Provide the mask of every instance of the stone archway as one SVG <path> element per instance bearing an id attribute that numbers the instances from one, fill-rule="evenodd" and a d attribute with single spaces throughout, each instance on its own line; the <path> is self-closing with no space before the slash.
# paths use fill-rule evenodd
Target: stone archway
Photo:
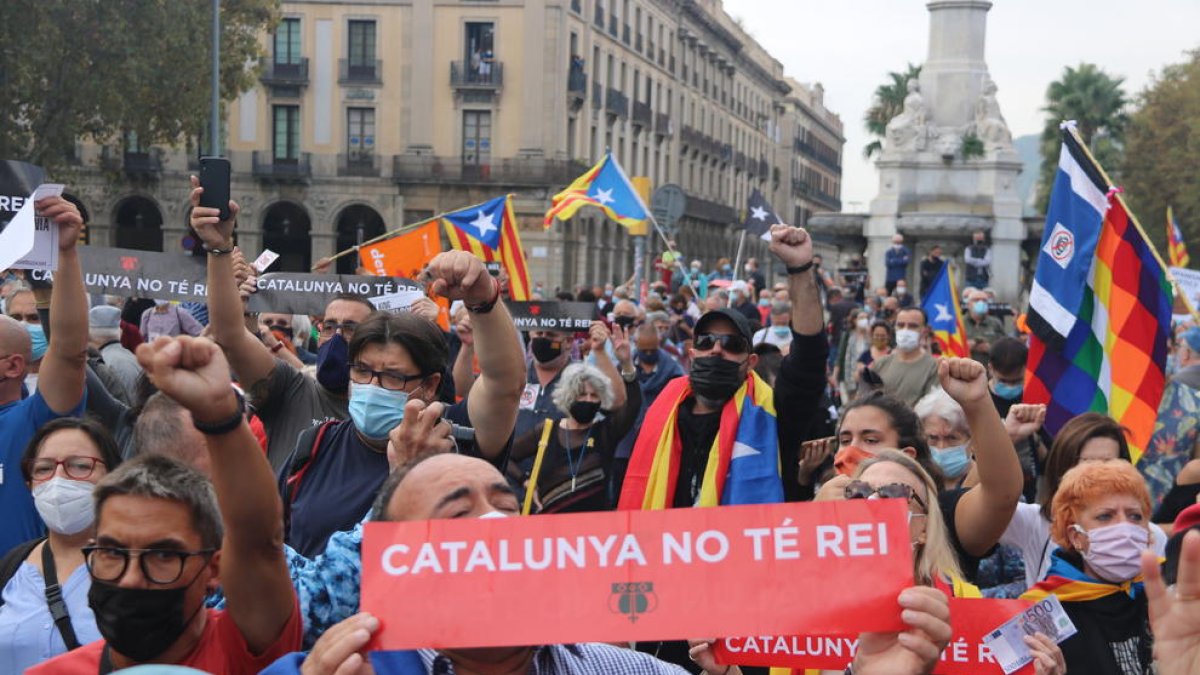
<path id="1" fill-rule="evenodd" d="M 341 251 L 383 234 L 385 230 L 385 224 L 381 215 L 371 206 L 359 203 L 346 206 L 339 214 L 335 222 L 337 235 L 336 250 Z M 358 256 L 347 254 L 337 260 L 336 271 L 341 274 L 354 274 L 359 264 Z"/>
<path id="2" fill-rule="evenodd" d="M 163 215 L 157 204 L 149 198 L 141 196 L 130 196 L 117 203 L 113 220 L 115 232 L 114 242 L 117 247 L 149 251 L 163 251 Z"/>
<path id="3" fill-rule="evenodd" d="M 289 201 L 281 201 L 269 206 L 264 215 L 262 225 L 262 247 L 271 250 L 280 256 L 272 271 L 289 272 L 308 272 L 311 268 L 312 254 L 310 233 L 311 219 L 303 206 Z"/>

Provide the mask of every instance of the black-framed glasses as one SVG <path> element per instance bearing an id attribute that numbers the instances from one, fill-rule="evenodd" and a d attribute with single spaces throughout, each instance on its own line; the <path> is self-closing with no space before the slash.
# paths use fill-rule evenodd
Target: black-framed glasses
<path id="1" fill-rule="evenodd" d="M 348 321 L 340 323 L 336 321 L 322 321 L 320 334 L 325 337 L 331 337 L 338 332 L 347 340 L 351 339 L 355 330 L 359 324 L 354 321 Z"/>
<path id="2" fill-rule="evenodd" d="M 377 378 L 382 388 L 390 390 L 402 390 L 408 382 L 425 378 L 425 374 L 409 375 L 392 371 L 376 371 L 361 363 L 353 363 L 350 367 L 350 378 L 352 382 L 359 384 L 368 384 Z"/>
<path id="3" fill-rule="evenodd" d="M 163 585 L 175 583 L 182 575 L 188 560 L 193 557 L 201 557 L 207 562 L 218 549 L 204 549 L 196 551 L 183 551 L 168 549 L 133 549 L 103 546 L 84 546 L 82 550 L 90 574 L 95 580 L 111 583 L 119 582 L 125 575 L 131 557 L 136 556 L 143 576 L 152 583 Z"/>
<path id="4" fill-rule="evenodd" d="M 900 498 L 915 501 L 923 510 L 927 506 L 911 486 L 903 483 L 891 483 L 883 485 L 877 488 L 862 480 L 853 480 L 844 487 L 844 498 L 849 499 L 866 499 L 876 495 L 882 498 Z"/>
<path id="5" fill-rule="evenodd" d="M 33 481 L 43 481 L 51 479 L 55 475 L 58 466 L 62 465 L 68 478 L 79 480 L 86 480 L 92 476 L 98 463 L 108 468 L 106 462 L 98 458 L 83 456 L 69 456 L 61 460 L 50 458 L 40 458 L 33 460 L 30 464 L 30 475 Z"/>
<path id="6" fill-rule="evenodd" d="M 748 352 L 749 348 L 748 342 L 743 336 L 736 334 L 725 334 L 703 333 L 695 336 L 693 340 L 693 348 L 698 351 L 710 351 L 719 343 L 723 351 L 733 354 L 743 354 Z"/>

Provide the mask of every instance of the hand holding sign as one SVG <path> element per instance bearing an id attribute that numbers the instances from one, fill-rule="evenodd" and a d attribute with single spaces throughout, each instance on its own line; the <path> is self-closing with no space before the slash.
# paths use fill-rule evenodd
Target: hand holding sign
<path id="1" fill-rule="evenodd" d="M 373 633 L 379 630 L 380 621 L 368 613 L 362 612 L 336 624 L 324 633 L 317 641 L 301 667 L 301 675 L 367 675 L 374 672 L 366 656 L 365 651 Z"/>
<path id="2" fill-rule="evenodd" d="M 951 639 L 949 599 L 938 589 L 918 586 L 904 590 L 898 598 L 903 611 L 901 617 L 908 627 L 907 631 L 896 633 L 863 633 L 852 665 L 855 675 L 916 675 L 930 672 Z"/>
<path id="3" fill-rule="evenodd" d="M 229 200 L 230 218 L 224 222 L 219 219 L 220 209 L 199 206 L 200 195 L 204 192 L 196 176 L 190 176 L 192 188 L 190 195 L 190 200 L 192 207 L 190 218 L 190 225 L 197 233 L 204 245 L 211 249 L 229 249 L 232 245 L 233 230 L 240 210 L 236 202 Z"/>
<path id="4" fill-rule="evenodd" d="M 77 207 L 72 203 L 57 195 L 39 199 L 34 203 L 38 216 L 52 220 L 57 226 L 59 231 L 58 240 L 58 247 L 60 251 L 74 250 L 83 227 L 82 217 Z"/>
<path id="5" fill-rule="evenodd" d="M 452 300 L 462 300 L 469 306 L 484 304 L 493 301 L 497 296 L 496 283 L 486 270 L 481 260 L 467 251 L 450 251 L 441 253 L 431 260 L 422 276 L 422 280 L 431 282 L 431 292 Z"/>

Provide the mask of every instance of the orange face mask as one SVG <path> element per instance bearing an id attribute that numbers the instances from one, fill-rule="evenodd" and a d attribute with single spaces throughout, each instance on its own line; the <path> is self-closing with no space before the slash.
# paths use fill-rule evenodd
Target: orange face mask
<path id="1" fill-rule="evenodd" d="M 852 476 L 856 471 L 860 463 L 865 460 L 874 457 L 874 454 L 855 446 L 843 446 L 838 450 L 834 460 L 834 468 L 839 475 Z"/>

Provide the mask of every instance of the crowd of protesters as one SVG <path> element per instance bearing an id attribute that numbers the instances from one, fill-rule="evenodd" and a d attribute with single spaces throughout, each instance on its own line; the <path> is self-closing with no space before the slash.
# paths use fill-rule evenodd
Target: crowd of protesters
<path id="1" fill-rule="evenodd" d="M 422 520 L 886 497 L 908 502 L 915 586 L 899 596 L 905 632 L 863 634 L 847 673 L 930 673 L 950 638 L 949 597 L 1037 598 L 1056 593 L 1079 632 L 1059 645 L 1040 634 L 1028 639 L 1037 673 L 1200 673 L 1200 493 L 1200 328 L 1182 325 L 1170 358 L 1171 377 L 1154 439 L 1135 469 L 1124 428 L 1103 414 L 1081 414 L 1052 436 L 1043 428 L 1047 407 L 1022 400 L 1028 345 L 988 288 L 991 258 L 982 232 L 968 249 L 963 305 L 972 359 L 939 355 L 911 281 L 927 291 L 944 263 L 936 246 L 917 266 L 899 234 L 886 255 L 884 285 L 873 289 L 861 266 L 826 270 L 803 228 L 772 227 L 769 261 L 670 264 L 646 290 L 611 284 L 557 291 L 557 300 L 592 303 L 596 318 L 586 332 L 517 331 L 505 304 L 506 286 L 467 251 L 440 253 L 421 272 L 430 296 L 451 300 L 449 331 L 437 325 L 438 306 L 425 300 L 400 313 L 377 312 L 367 297 L 339 295 L 317 316 L 246 312 L 257 273 L 234 244 L 238 207 L 231 201 L 228 221 L 198 203 L 202 190 L 193 179 L 191 223 L 207 254 L 207 304 L 87 295 L 76 246 L 82 224 L 77 208 L 57 197 L 35 205 L 59 230 L 59 259 L 52 289 L 31 288 L 18 270 L 4 273 L 0 326 L 0 673 L 105 673 L 141 664 L 171 664 L 213 673 L 367 673 L 465 673 L 739 673 L 714 661 L 709 638 L 616 645 L 597 643 L 411 652 L 369 660 L 366 650 L 381 621 L 359 611 L 362 527 L 369 520 Z M 726 448 L 736 442 L 753 447 L 735 471 Z M 655 464 L 663 447 L 675 453 L 670 463 Z"/>

